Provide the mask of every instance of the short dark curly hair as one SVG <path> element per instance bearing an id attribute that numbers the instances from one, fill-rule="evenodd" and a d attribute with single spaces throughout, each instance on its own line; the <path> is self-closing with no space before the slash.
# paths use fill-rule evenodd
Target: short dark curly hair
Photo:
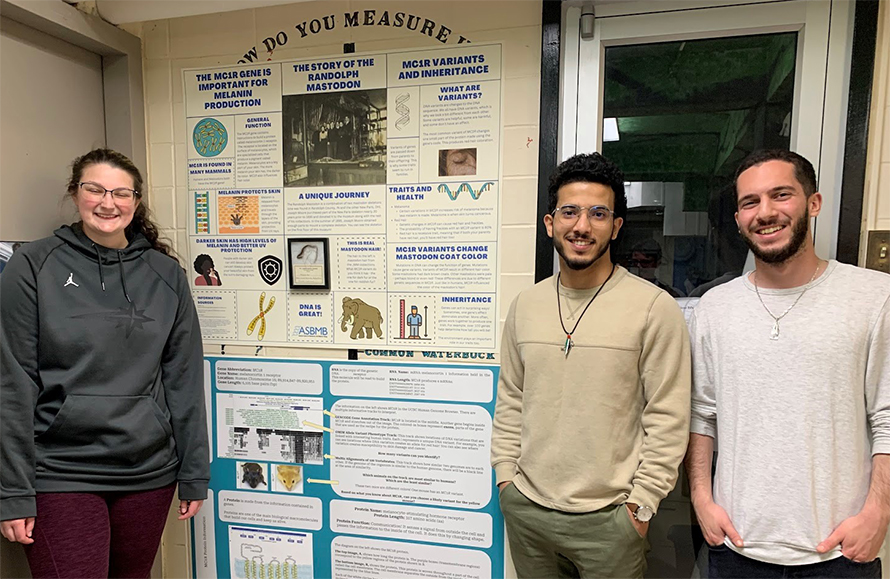
<path id="1" fill-rule="evenodd" d="M 215 266 L 211 256 L 207 254 L 199 254 L 195 259 L 193 265 L 195 271 L 199 274 L 204 274 L 202 269 L 203 265 L 206 261 L 210 261 L 211 267 Z"/>
<path id="2" fill-rule="evenodd" d="M 739 176 L 748 169 L 770 161 L 782 161 L 791 164 L 794 168 L 795 177 L 801 186 L 807 198 L 814 194 L 818 189 L 816 174 L 813 166 L 806 158 L 792 151 L 782 149 L 757 150 L 746 157 L 737 168 L 734 179 L 734 185 L 736 189 L 736 195 L 738 195 L 737 189 Z"/>
<path id="3" fill-rule="evenodd" d="M 558 200 L 558 192 L 561 187 L 568 184 L 579 182 L 597 183 L 610 187 L 614 194 L 614 205 L 612 209 L 616 217 L 625 218 L 627 213 L 627 201 L 624 183 L 624 175 L 618 167 L 599 153 L 595 152 L 590 154 L 579 154 L 562 161 L 551 176 L 548 190 L 549 196 L 549 212 L 552 213 L 556 208 Z"/>

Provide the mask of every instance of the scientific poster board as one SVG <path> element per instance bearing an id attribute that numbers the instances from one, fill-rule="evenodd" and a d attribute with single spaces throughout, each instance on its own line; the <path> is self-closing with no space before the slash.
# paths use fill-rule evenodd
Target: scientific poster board
<path id="1" fill-rule="evenodd" d="M 495 44 L 333 57 L 183 70 L 188 159 L 190 275 L 205 342 L 336 348 L 394 347 L 408 349 L 495 350 L 498 313 L 498 240 L 500 227 L 502 47 Z M 327 254 L 313 240 L 294 247 L 288 239 L 326 240 Z M 329 288 L 290 288 L 318 284 L 324 273 L 329 275 Z"/>
<path id="2" fill-rule="evenodd" d="M 211 445 L 211 492 L 193 523 L 193 569 L 195 578 L 282 579 L 378 579 L 382 577 L 449 577 L 453 579 L 487 579 L 504 577 L 504 530 L 489 455 L 498 367 L 484 365 L 416 364 L 334 361 L 302 361 L 261 358 L 205 357 L 205 374 Z"/>

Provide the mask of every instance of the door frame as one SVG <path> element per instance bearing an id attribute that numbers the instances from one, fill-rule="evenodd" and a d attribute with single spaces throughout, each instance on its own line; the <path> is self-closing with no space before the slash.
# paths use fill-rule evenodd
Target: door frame
<path id="1" fill-rule="evenodd" d="M 106 146 L 125 154 L 147 174 L 146 139 L 143 87 L 141 39 L 106 22 L 100 18 L 80 11 L 62 1 L 46 2 L 36 2 L 32 0 L 0 0 L 0 13 L 4 17 L 102 56 Z"/>

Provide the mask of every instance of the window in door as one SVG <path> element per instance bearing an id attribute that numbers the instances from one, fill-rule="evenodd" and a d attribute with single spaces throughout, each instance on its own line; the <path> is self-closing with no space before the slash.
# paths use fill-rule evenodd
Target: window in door
<path id="1" fill-rule="evenodd" d="M 778 33 L 605 47 L 602 153 L 617 164 L 626 174 L 629 214 L 621 236 L 613 247 L 613 257 L 632 272 L 652 281 L 676 297 L 698 297 L 708 289 L 741 274 L 748 252 L 737 231 L 734 215 L 736 207 L 733 183 L 734 170 L 745 156 L 756 149 L 790 147 L 797 43 L 797 32 Z"/>

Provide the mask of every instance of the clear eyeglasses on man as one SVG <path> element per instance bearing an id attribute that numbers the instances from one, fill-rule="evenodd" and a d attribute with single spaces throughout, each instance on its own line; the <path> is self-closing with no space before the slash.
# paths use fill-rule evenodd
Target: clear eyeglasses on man
<path id="1" fill-rule="evenodd" d="M 588 220 L 592 223 L 605 223 L 615 214 L 612 210 L 605 206 L 599 206 L 581 207 L 571 204 L 566 204 L 555 209 L 553 215 L 557 216 L 563 221 L 567 223 L 572 223 L 578 220 L 583 211 L 587 211 Z"/>
<path id="2" fill-rule="evenodd" d="M 78 184 L 83 191 L 95 199 L 100 200 L 109 192 L 114 200 L 124 202 L 133 201 L 137 194 L 135 190 L 123 187 L 110 190 L 94 182 L 82 182 Z"/>

